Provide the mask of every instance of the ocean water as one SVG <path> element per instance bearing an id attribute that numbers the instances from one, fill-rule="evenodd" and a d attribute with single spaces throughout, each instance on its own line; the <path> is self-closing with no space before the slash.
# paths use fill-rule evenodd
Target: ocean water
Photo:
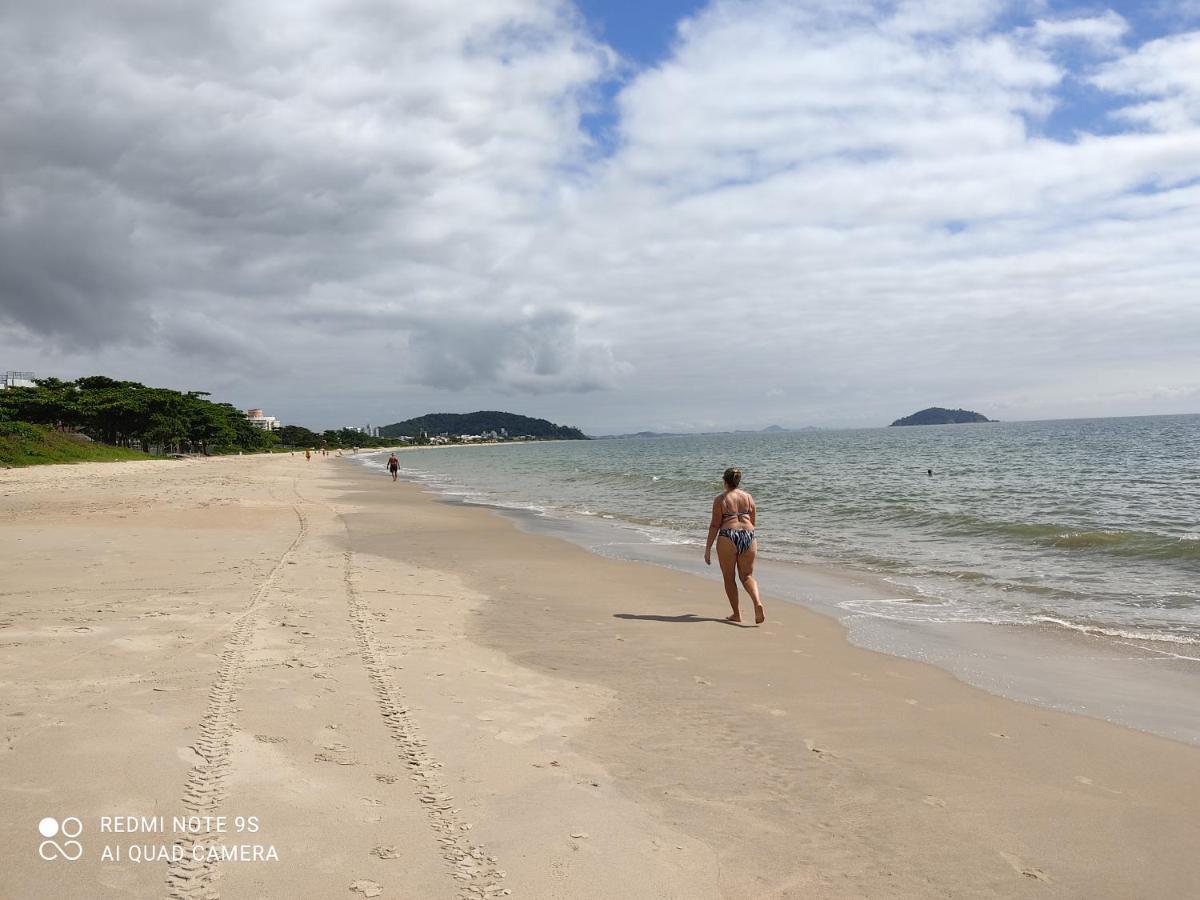
<path id="1" fill-rule="evenodd" d="M 863 602 L 853 612 L 900 620 L 1055 625 L 1089 632 L 1180 644 L 1200 644 L 1200 415 L 921 427 L 714 435 L 423 449 L 401 454 L 402 474 L 463 501 L 535 512 L 550 519 L 603 521 L 644 542 L 703 545 L 712 497 L 720 490 L 720 473 L 731 464 L 744 469 L 743 486 L 757 498 L 759 554 L 784 563 L 821 563 L 874 573 L 896 584 L 895 599 Z"/>

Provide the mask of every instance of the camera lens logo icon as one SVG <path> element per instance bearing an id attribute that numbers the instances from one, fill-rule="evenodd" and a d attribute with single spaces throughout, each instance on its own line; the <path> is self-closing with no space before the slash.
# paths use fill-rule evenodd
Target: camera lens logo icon
<path id="1" fill-rule="evenodd" d="M 38 825 L 38 831 L 44 839 L 37 850 L 41 858 L 48 861 L 61 858 L 71 862 L 77 860 L 81 857 L 83 850 L 81 843 L 74 839 L 81 835 L 83 828 L 81 820 L 74 816 L 65 818 L 60 822 L 52 817 L 43 818 Z M 52 839 L 58 836 L 65 838 L 61 843 Z"/>

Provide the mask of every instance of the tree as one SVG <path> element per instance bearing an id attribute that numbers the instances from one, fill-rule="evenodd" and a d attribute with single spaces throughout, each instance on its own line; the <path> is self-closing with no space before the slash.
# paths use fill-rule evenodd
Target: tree
<path id="1" fill-rule="evenodd" d="M 301 448 L 314 448 L 319 445 L 320 437 L 312 431 L 301 426 L 289 425 L 283 427 L 276 432 L 280 445 Z"/>

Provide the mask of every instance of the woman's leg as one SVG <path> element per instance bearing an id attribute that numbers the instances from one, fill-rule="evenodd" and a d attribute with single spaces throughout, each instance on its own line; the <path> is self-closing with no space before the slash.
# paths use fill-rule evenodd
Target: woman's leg
<path id="1" fill-rule="evenodd" d="M 742 553 L 736 557 L 738 575 L 753 603 L 755 612 L 755 620 L 757 624 L 762 624 L 765 620 L 765 611 L 760 599 L 757 583 L 753 576 L 753 569 L 756 557 L 757 545 L 756 540 Z"/>
<path id="2" fill-rule="evenodd" d="M 739 600 L 736 576 L 737 557 L 736 548 L 732 541 L 723 536 L 718 536 L 716 544 L 718 557 L 723 577 L 725 590 L 732 609 L 732 615 L 727 617 L 729 621 L 740 622 L 739 605 Z"/>

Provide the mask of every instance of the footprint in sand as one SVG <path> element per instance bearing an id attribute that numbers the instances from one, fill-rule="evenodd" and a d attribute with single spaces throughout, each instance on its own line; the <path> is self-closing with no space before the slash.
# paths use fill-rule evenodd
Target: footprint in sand
<path id="1" fill-rule="evenodd" d="M 1018 858 L 1002 851 L 1000 855 L 1015 871 L 1024 876 L 1036 880 L 1046 882 L 1052 881 L 1045 872 L 1039 868 L 1026 865 Z"/>
<path id="2" fill-rule="evenodd" d="M 805 739 L 804 744 L 807 749 L 822 759 L 837 759 L 836 755 L 824 748 L 817 746 L 816 742 L 811 739 Z"/>
<path id="3" fill-rule="evenodd" d="M 905 698 L 905 702 L 906 704 L 915 706 L 920 702 L 916 699 L 912 698 Z"/>
<path id="4" fill-rule="evenodd" d="M 1001 732 L 990 732 L 989 735 L 995 738 L 1005 740 L 1009 740 L 1010 736 L 1005 733 Z"/>
<path id="5" fill-rule="evenodd" d="M 193 765 L 202 765 L 206 762 L 205 758 L 191 746 L 186 747 L 177 747 L 176 752 L 177 757 L 186 764 Z"/>
<path id="6" fill-rule="evenodd" d="M 325 747 L 325 749 L 319 752 L 314 755 L 314 760 L 318 762 L 330 762 L 345 766 L 357 765 L 358 763 L 352 752 L 349 748 L 342 744 L 332 744 Z"/>
<path id="7" fill-rule="evenodd" d="M 373 881 L 360 879 L 353 882 L 348 886 L 351 892 L 358 893 L 367 898 L 379 897 L 383 893 L 381 885 Z"/>
<path id="8" fill-rule="evenodd" d="M 704 679 L 699 676 L 693 676 L 694 681 L 697 685 L 710 686 L 711 682 Z"/>
<path id="9" fill-rule="evenodd" d="M 922 803 L 935 808 L 945 808 L 947 804 L 944 799 L 930 795 L 923 798 Z"/>

